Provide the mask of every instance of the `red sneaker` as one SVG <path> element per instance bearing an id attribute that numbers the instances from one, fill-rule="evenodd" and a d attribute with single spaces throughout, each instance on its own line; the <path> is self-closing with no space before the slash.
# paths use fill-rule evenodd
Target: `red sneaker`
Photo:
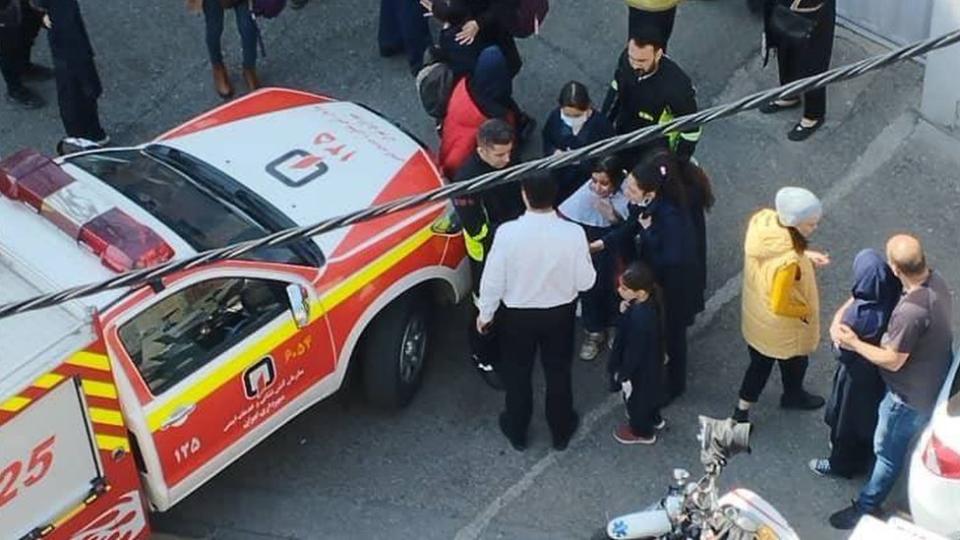
<path id="1" fill-rule="evenodd" d="M 657 442 L 657 436 L 653 435 L 648 438 L 635 435 L 628 424 L 623 424 L 614 430 L 613 436 L 616 441 L 622 444 L 628 445 L 637 444 L 651 445 Z"/>

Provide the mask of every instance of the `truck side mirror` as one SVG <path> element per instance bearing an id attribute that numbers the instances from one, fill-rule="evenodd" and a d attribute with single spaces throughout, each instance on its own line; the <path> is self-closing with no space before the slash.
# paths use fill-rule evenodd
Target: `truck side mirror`
<path id="1" fill-rule="evenodd" d="M 286 291 L 292 315 L 298 328 L 303 328 L 309 323 L 310 317 L 310 310 L 309 299 L 306 290 L 301 286 L 297 284 L 290 284 L 286 287 Z"/>

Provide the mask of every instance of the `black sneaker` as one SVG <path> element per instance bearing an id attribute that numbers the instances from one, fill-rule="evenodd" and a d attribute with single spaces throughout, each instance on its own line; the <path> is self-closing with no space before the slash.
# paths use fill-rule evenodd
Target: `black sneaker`
<path id="1" fill-rule="evenodd" d="M 800 393 L 793 395 L 784 394 L 781 398 L 780 402 L 780 406 L 785 409 L 806 410 L 815 410 L 824 406 L 825 402 L 824 398 L 809 393 L 805 391 L 801 391 Z"/>
<path id="2" fill-rule="evenodd" d="M 41 97 L 26 87 L 19 87 L 8 88 L 7 100 L 25 109 L 36 109 L 44 106 L 45 102 Z"/>
<path id="3" fill-rule="evenodd" d="M 735 407 L 734 413 L 731 417 L 731 419 L 738 423 L 749 423 L 749 410 L 740 409 L 739 407 Z"/>
<path id="4" fill-rule="evenodd" d="M 841 530 L 850 530 L 855 528 L 860 519 L 865 515 L 873 513 L 859 507 L 856 501 L 851 501 L 850 506 L 834 513 L 829 518 L 829 523 L 833 528 Z"/>
<path id="5" fill-rule="evenodd" d="M 500 430 L 505 437 L 507 438 L 511 445 L 516 451 L 521 452 L 526 451 L 526 440 L 515 438 L 511 436 L 507 427 L 507 422 L 505 413 L 501 413 L 498 418 L 498 422 Z"/>
<path id="6" fill-rule="evenodd" d="M 568 446 L 570 441 L 579 427 L 580 421 L 580 416 L 574 411 L 572 424 L 566 437 L 557 438 L 555 437 L 553 441 L 553 448 L 558 451 L 564 451 Z"/>
<path id="7" fill-rule="evenodd" d="M 813 459 L 808 462 L 808 467 L 816 476 L 824 477 L 850 478 L 850 476 L 842 474 L 835 470 L 832 466 L 829 459 L 825 458 L 816 458 L 818 459 Z"/>

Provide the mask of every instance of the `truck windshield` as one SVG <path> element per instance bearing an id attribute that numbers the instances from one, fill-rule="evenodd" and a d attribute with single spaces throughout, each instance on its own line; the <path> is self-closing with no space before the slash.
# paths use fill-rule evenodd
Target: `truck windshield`
<path id="1" fill-rule="evenodd" d="M 234 181 L 228 186 L 219 178 L 211 179 L 208 171 L 163 147 L 152 146 L 144 150 L 112 150 L 81 155 L 67 159 L 69 163 L 82 169 L 115 189 L 162 222 L 198 251 L 204 251 L 260 237 L 295 224 L 258 197 L 238 187 Z M 257 250 L 246 257 L 261 260 L 315 266 L 321 263 L 319 249 L 303 242 Z"/>

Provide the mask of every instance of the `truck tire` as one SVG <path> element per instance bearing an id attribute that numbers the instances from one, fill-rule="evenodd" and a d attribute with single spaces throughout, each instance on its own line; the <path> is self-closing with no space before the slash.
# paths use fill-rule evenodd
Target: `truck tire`
<path id="1" fill-rule="evenodd" d="M 429 334 L 428 305 L 424 294 L 408 293 L 395 300 L 379 313 L 364 334 L 360 350 L 366 399 L 375 406 L 390 409 L 401 408 L 410 402 L 420 385 L 426 359 Z"/>

